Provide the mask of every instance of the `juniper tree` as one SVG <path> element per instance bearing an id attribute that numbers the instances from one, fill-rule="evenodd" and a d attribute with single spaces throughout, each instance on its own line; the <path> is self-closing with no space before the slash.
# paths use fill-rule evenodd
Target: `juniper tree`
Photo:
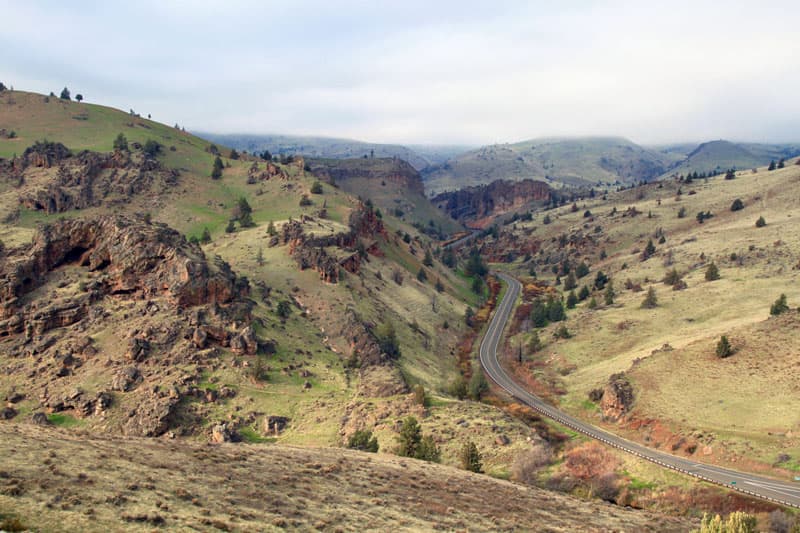
<path id="1" fill-rule="evenodd" d="M 473 441 L 469 440 L 461 447 L 459 457 L 462 468 L 468 471 L 478 473 L 482 473 L 482 457 Z"/>
<path id="2" fill-rule="evenodd" d="M 711 281 L 718 280 L 720 277 L 719 271 L 717 266 L 713 262 L 708 265 L 706 269 L 705 276 L 706 281 Z"/>

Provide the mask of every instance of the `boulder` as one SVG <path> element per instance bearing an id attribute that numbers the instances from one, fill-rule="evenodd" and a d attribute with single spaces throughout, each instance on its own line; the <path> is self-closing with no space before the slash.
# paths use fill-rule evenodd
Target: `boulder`
<path id="1" fill-rule="evenodd" d="M 290 419 L 288 417 L 272 415 L 264 418 L 263 426 L 263 430 L 265 434 L 272 434 L 276 435 L 282 432 L 286 428 L 288 424 Z"/>
<path id="2" fill-rule="evenodd" d="M 150 350 L 150 344 L 147 340 L 137 337 L 135 337 L 130 339 L 126 356 L 130 360 L 136 362 L 142 362 L 146 357 Z"/>
<path id="3" fill-rule="evenodd" d="M 192 341 L 195 346 L 199 349 L 203 349 L 207 346 L 208 336 L 203 328 L 195 328 L 192 335 Z"/>
<path id="4" fill-rule="evenodd" d="M 124 424 L 122 428 L 124 435 L 146 437 L 156 437 L 161 435 L 169 429 L 173 412 L 179 402 L 179 398 L 162 397 L 155 394 L 151 394 L 140 402 L 135 410 Z"/>
<path id="5" fill-rule="evenodd" d="M 51 424 L 45 413 L 41 412 L 35 412 L 31 418 L 31 422 L 36 425 L 43 426 L 47 426 Z"/>
<path id="6" fill-rule="evenodd" d="M 605 420 L 618 421 L 624 417 L 629 411 L 634 401 L 634 393 L 632 385 L 624 373 L 617 373 L 610 376 L 608 384 L 605 386 L 600 404 L 601 411 Z"/>
<path id="7" fill-rule="evenodd" d="M 119 370 L 115 375 L 111 383 L 111 389 L 115 391 L 127 392 L 133 389 L 143 380 L 140 371 L 135 366 L 129 366 Z"/>
<path id="8" fill-rule="evenodd" d="M 233 352 L 237 354 L 255 355 L 257 353 L 259 345 L 252 327 L 248 326 L 239 333 L 232 336 L 230 343 L 230 347 Z"/>
<path id="9" fill-rule="evenodd" d="M 231 429 L 230 429 L 226 423 L 221 423 L 212 427 L 212 431 L 211 440 L 214 443 L 235 442 L 237 440 L 237 436 L 235 432 Z"/>

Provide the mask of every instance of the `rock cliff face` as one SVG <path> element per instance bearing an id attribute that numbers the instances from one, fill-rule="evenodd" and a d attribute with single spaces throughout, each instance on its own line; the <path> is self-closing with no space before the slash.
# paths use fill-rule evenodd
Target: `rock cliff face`
<path id="1" fill-rule="evenodd" d="M 527 179 L 520 181 L 499 180 L 486 185 L 465 188 L 457 191 L 441 193 L 432 199 L 433 203 L 452 217 L 459 221 L 475 224 L 485 219 L 494 217 L 511 211 L 534 201 L 549 201 L 553 190 L 544 182 Z"/>
<path id="2" fill-rule="evenodd" d="M 140 153 L 122 151 L 106 154 L 84 151 L 73 157 L 64 145 L 57 143 L 37 143 L 9 166 L 0 168 L 1 176 L 14 181 L 20 185 L 19 203 L 29 209 L 55 213 L 124 201 L 132 196 L 149 191 L 157 193 L 166 188 L 174 187 L 179 182 L 178 170 L 164 168 L 157 160 L 149 158 Z"/>
<path id="3" fill-rule="evenodd" d="M 420 194 L 424 194 L 424 188 L 421 176 L 407 161 L 397 158 L 373 158 L 367 159 L 361 158 L 359 159 L 308 159 L 308 164 L 313 174 L 327 181 L 344 182 L 353 178 L 366 178 L 372 180 L 399 184 L 405 189 Z"/>
<path id="4" fill-rule="evenodd" d="M 247 281 L 234 275 L 227 263 L 218 259 L 209 264 L 198 246 L 187 242 L 178 232 L 161 225 L 146 225 L 120 216 L 105 216 L 92 219 L 64 220 L 43 228 L 37 233 L 31 246 L 8 255 L 0 261 L 0 316 L 0 333 L 21 333 L 26 323 L 37 324 L 37 330 L 79 320 L 90 303 L 106 295 L 131 295 L 141 299 L 164 296 L 176 305 L 183 307 L 216 303 L 225 304 L 247 294 L 249 287 Z M 52 271 L 65 265 L 77 265 L 99 274 L 84 293 L 58 302 L 48 301 L 46 308 L 52 311 L 44 318 L 36 300 L 22 307 L 25 296 L 44 282 Z"/>
<path id="5" fill-rule="evenodd" d="M 192 432 L 196 428 L 186 407 L 177 415 L 182 397 L 199 394 L 197 387 L 203 365 L 216 365 L 221 347 L 243 357 L 276 350 L 274 341 L 259 340 L 252 325 L 248 280 L 235 275 L 222 259 L 207 260 L 201 249 L 167 226 L 140 222 L 118 215 L 81 220 L 64 220 L 40 229 L 30 246 L 10 250 L 0 258 L 0 350 L 7 358 L 7 371 L 20 376 L 19 387 L 27 398 L 38 398 L 37 408 L 52 413 L 66 411 L 86 420 L 90 426 L 137 436 L 159 436 L 171 428 L 181 432 Z M 82 390 L 86 383 L 93 383 L 91 392 Z M 108 418 L 105 412 L 116 409 Z"/>

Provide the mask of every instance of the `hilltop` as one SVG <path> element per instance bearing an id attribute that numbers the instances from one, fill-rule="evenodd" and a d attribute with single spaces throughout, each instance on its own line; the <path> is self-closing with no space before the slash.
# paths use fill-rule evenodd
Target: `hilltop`
<path id="1" fill-rule="evenodd" d="M 766 165 L 771 161 L 793 157 L 800 153 L 800 146 L 788 144 L 776 145 L 714 141 L 698 145 L 689 143 L 664 146 L 642 147 L 626 139 L 612 137 L 588 137 L 584 138 L 544 138 L 515 143 L 486 146 L 455 156 L 444 163 L 426 168 L 423 173 L 427 193 L 432 196 L 441 192 L 503 180 L 533 179 L 543 181 L 554 187 L 598 187 L 636 183 L 696 172 L 700 173 L 723 172 L 732 167 L 741 170 Z"/>
<path id="2" fill-rule="evenodd" d="M 486 146 L 460 155 L 440 165 L 426 169 L 423 173 L 427 192 L 431 194 L 463 187 L 489 183 L 501 179 L 519 180 L 528 178 L 540 180 L 552 185 L 588 186 L 602 184 L 628 183 L 643 180 L 650 180 L 664 173 L 671 161 L 669 156 L 641 147 L 625 139 L 613 137 L 587 137 L 583 138 L 551 138 L 535 139 L 517 143 Z"/>
<path id="3" fill-rule="evenodd" d="M 297 155 L 309 158 L 332 159 L 348 159 L 368 157 L 377 158 L 397 158 L 405 160 L 418 171 L 428 166 L 440 163 L 449 158 L 468 149 L 467 147 L 444 145 L 422 145 L 406 146 L 391 144 L 373 143 L 349 139 L 312 136 L 231 134 L 200 133 L 203 137 L 224 145 L 256 154 L 265 150 L 277 155 Z"/>

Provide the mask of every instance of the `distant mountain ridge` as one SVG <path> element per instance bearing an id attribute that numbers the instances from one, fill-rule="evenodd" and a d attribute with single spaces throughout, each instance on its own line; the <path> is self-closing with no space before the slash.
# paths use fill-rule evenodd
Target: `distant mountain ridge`
<path id="1" fill-rule="evenodd" d="M 498 144 L 486 146 L 458 155 L 441 164 L 424 168 L 422 173 L 428 195 L 504 180 L 517 181 L 527 179 L 542 180 L 555 187 L 573 186 L 620 185 L 653 180 L 677 174 L 696 172 L 724 171 L 730 168 L 744 169 L 767 165 L 772 160 L 800 155 L 800 144 L 777 144 L 737 143 L 721 140 L 707 142 L 699 145 L 684 143 L 658 147 L 644 147 L 620 137 L 577 137 L 573 138 L 540 138 L 509 144 Z"/>
<path id="2" fill-rule="evenodd" d="M 397 157 L 410 163 L 417 171 L 429 166 L 442 163 L 468 149 L 468 147 L 453 145 L 420 145 L 406 146 L 395 144 L 373 143 L 349 139 L 312 136 L 232 134 L 203 133 L 202 136 L 214 142 L 240 150 L 246 150 L 251 153 L 267 150 L 273 154 L 292 155 L 302 155 L 306 157 L 329 159 L 374 158 L 386 158 Z"/>

